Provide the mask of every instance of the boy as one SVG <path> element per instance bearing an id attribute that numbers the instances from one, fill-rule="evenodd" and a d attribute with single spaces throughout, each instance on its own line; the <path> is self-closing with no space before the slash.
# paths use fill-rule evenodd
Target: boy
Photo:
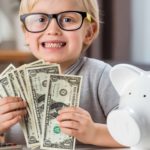
<path id="1" fill-rule="evenodd" d="M 20 10 L 21 19 L 26 41 L 34 56 L 39 59 L 43 59 L 50 63 L 59 63 L 63 74 L 71 74 L 83 76 L 83 82 L 80 100 L 80 107 L 76 108 L 72 107 L 65 108 L 60 111 L 57 119 L 61 128 L 62 132 L 75 137 L 79 142 L 76 143 L 84 146 L 85 145 L 93 145 L 105 147 L 121 147 L 109 134 L 106 124 L 106 118 L 109 112 L 118 105 L 118 96 L 113 87 L 109 79 L 109 70 L 112 68 L 107 64 L 98 60 L 88 58 L 83 56 L 85 51 L 96 37 L 99 30 L 99 13 L 97 0 L 27 0 L 22 0 Z M 25 110 L 19 112 L 13 116 L 14 120 L 0 131 L 3 131 L 19 121 Z M 16 109 L 18 101 L 16 101 L 15 108 L 12 104 L 11 98 L 6 98 L 5 103 L 5 107 L 9 105 L 9 113 L 14 113 Z M 19 101 L 21 103 L 18 107 L 24 108 L 26 106 Z M 8 110 L 4 112 L 7 114 Z M 11 120 L 7 120 L 9 123 Z"/>

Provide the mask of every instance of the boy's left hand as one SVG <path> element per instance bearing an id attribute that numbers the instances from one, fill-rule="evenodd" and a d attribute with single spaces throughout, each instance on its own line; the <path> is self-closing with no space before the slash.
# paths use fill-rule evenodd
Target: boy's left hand
<path id="1" fill-rule="evenodd" d="M 77 107 L 66 107 L 59 111 L 59 117 L 58 115 L 57 119 L 60 125 L 62 132 L 71 136 L 74 136 L 79 141 L 83 143 L 90 144 L 93 139 L 94 141 L 95 129 L 95 124 L 92 119 L 89 113 L 85 110 L 81 108 Z"/>

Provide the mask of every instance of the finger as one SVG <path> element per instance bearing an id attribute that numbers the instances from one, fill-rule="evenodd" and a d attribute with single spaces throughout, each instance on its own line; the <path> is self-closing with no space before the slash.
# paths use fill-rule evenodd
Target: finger
<path id="1" fill-rule="evenodd" d="M 8 103 L 17 102 L 23 99 L 19 98 L 20 97 L 3 97 L 5 98 L 1 98 L 0 101 L 0 106 L 3 105 L 7 104 Z"/>
<path id="2" fill-rule="evenodd" d="M 69 120 L 71 120 L 79 122 L 81 120 L 82 116 L 81 114 L 72 112 L 66 113 L 68 112 L 64 113 L 63 113 L 58 116 L 57 119 L 59 122 Z"/>
<path id="3" fill-rule="evenodd" d="M 10 112 L 6 114 L 1 115 L 0 120 L 0 122 L 4 122 L 12 119 L 18 116 L 21 116 L 22 117 L 26 115 L 27 113 L 27 111 L 25 110 L 15 110 L 17 111 Z"/>
<path id="4" fill-rule="evenodd" d="M 13 119 L 8 121 L 7 121 L 2 124 L 1 123 L 0 132 L 3 132 L 10 128 L 10 127 L 14 125 L 22 119 L 21 116 L 18 116 Z"/>
<path id="5" fill-rule="evenodd" d="M 70 136 L 76 136 L 78 132 L 78 130 L 71 129 L 67 128 L 61 128 L 61 131 L 65 134 L 69 135 Z"/>
<path id="6" fill-rule="evenodd" d="M 89 113 L 85 110 L 79 107 L 66 107 L 62 108 L 59 112 L 59 114 L 65 113 L 72 112 L 80 113 L 81 115 L 81 113 L 87 116 L 89 116 Z"/>
<path id="7" fill-rule="evenodd" d="M 58 112 L 62 113 L 71 112 L 77 112 L 78 111 L 77 107 L 64 107 Z"/>
<path id="8" fill-rule="evenodd" d="M 60 122 L 59 124 L 61 128 L 67 128 L 77 130 L 79 129 L 79 123 L 75 121 L 62 121 L 64 122 Z"/>
<path id="9" fill-rule="evenodd" d="M 27 104 L 25 101 L 20 101 L 16 102 L 8 103 L 0 107 L 0 114 L 4 114 L 4 113 L 12 111 L 26 108 Z"/>

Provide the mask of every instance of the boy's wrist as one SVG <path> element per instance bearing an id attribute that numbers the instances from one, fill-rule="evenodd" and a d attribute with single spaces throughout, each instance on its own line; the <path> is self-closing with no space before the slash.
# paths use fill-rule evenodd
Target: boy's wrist
<path id="1" fill-rule="evenodd" d="M 88 144 L 90 144 L 99 146 L 103 146 L 106 144 L 103 145 L 103 137 L 104 139 L 106 135 L 105 131 L 106 133 L 106 125 L 105 124 L 95 123 L 94 124 L 93 133 L 91 135 L 91 143 Z"/>
<path id="2" fill-rule="evenodd" d="M 94 123 L 93 128 L 91 133 L 90 131 L 89 143 L 87 144 L 95 145 L 99 145 L 97 142 L 98 137 L 100 136 L 99 133 L 99 127 L 97 126 L 100 126 L 96 123 Z M 98 139 L 98 141 L 99 141 L 99 140 Z"/>
<path id="3" fill-rule="evenodd" d="M 99 145 L 100 137 L 99 139 L 100 135 L 99 136 L 100 131 L 99 133 L 100 127 L 98 123 L 94 123 L 94 132 L 93 137 L 94 135 L 93 140 L 94 144 L 93 142 L 94 145 Z"/>

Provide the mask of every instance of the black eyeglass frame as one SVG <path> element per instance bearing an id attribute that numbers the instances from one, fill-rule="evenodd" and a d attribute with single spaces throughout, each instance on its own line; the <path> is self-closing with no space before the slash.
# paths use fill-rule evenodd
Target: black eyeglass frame
<path id="1" fill-rule="evenodd" d="M 20 16 L 20 19 L 24 26 L 27 31 L 33 33 L 37 33 L 45 31 L 48 27 L 50 23 L 51 19 L 55 18 L 56 21 L 58 25 L 62 30 L 69 31 L 74 31 L 80 29 L 83 24 L 84 19 L 86 18 L 88 14 L 86 13 L 88 12 L 76 11 L 64 11 L 56 14 L 52 14 L 40 13 L 32 13 L 24 14 Z M 60 14 L 67 13 L 68 12 L 74 12 L 80 14 L 82 16 L 82 20 L 81 24 L 78 28 L 74 29 L 65 29 L 59 24 L 58 17 Z M 49 20 L 48 19 L 48 24 L 47 25 L 43 30 L 39 31 L 30 31 L 27 27 L 25 21 L 26 17 L 27 17 L 31 15 L 37 15 L 35 14 L 39 14 L 47 16 Z"/>

